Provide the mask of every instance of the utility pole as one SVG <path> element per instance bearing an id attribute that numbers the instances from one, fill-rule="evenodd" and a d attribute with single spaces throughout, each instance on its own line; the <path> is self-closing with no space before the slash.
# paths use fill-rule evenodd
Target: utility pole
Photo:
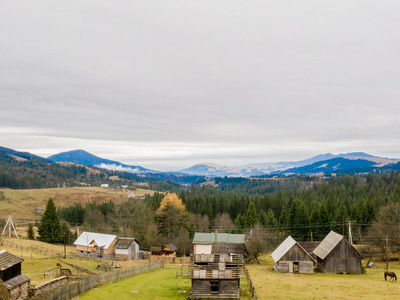
<path id="1" fill-rule="evenodd" d="M 313 232 L 311 230 L 311 242 L 313 242 Z"/>
<path id="2" fill-rule="evenodd" d="M 386 235 L 386 260 L 385 269 L 388 270 L 388 235 Z"/>
<path id="3" fill-rule="evenodd" d="M 351 222 L 350 221 L 348 222 L 349 226 L 349 241 L 352 246 L 353 244 L 352 236 L 351 227 Z"/>
<path id="4" fill-rule="evenodd" d="M 64 259 L 66 259 L 66 235 L 64 232 L 63 236 L 64 246 Z"/>
<path id="5" fill-rule="evenodd" d="M 79 239 L 79 225 L 77 223 L 77 236 Z"/>

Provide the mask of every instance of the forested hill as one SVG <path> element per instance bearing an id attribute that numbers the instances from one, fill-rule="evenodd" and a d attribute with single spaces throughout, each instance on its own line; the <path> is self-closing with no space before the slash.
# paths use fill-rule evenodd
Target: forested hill
<path id="1" fill-rule="evenodd" d="M 389 202 L 400 202 L 400 172 L 392 172 L 379 175 L 355 176 L 348 176 L 326 179 L 305 176 L 278 180 L 238 179 L 233 183 L 227 178 L 224 182 L 220 182 L 221 188 L 207 187 L 193 187 L 186 191 L 182 191 L 180 196 L 190 212 L 202 215 L 207 215 L 210 220 L 214 220 L 217 216 L 223 213 L 228 213 L 236 227 L 245 229 L 253 225 L 246 221 L 249 213 L 249 207 L 254 204 L 258 222 L 267 227 L 278 228 L 290 233 L 301 240 L 309 240 L 312 231 L 315 239 L 322 239 L 329 230 L 334 230 L 342 234 L 347 234 L 349 220 L 356 225 L 355 234 L 361 237 L 366 231 L 381 207 Z"/>
<path id="2" fill-rule="evenodd" d="M 88 174 L 86 167 L 73 165 L 67 166 L 62 166 L 51 162 L 43 158 L 29 153 L 21 152 L 1 147 L 0 150 L 0 187 L 6 187 L 16 189 L 33 188 L 56 187 L 64 184 L 74 185 Z"/>

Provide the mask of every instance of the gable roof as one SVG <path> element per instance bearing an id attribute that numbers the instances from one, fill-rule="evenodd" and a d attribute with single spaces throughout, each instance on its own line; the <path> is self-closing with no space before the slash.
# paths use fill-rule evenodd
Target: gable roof
<path id="1" fill-rule="evenodd" d="M 165 246 L 167 247 L 173 252 L 177 251 L 177 248 L 174 244 L 170 243 Z"/>
<path id="2" fill-rule="evenodd" d="M 93 247 L 95 246 L 90 243 L 94 242 L 100 247 L 102 247 L 107 250 L 112 243 L 117 237 L 116 235 L 112 235 L 106 234 L 87 232 L 83 232 L 74 243 L 74 245 L 77 245 L 89 247 Z"/>
<path id="3" fill-rule="evenodd" d="M 305 253 L 308 256 L 314 261 L 315 261 L 311 255 L 297 242 L 290 236 L 289 236 L 271 253 L 272 259 L 273 257 L 274 262 L 278 262 L 285 254 L 297 244 Z"/>
<path id="4" fill-rule="evenodd" d="M 195 233 L 193 240 L 193 244 L 211 244 L 215 242 L 234 243 L 242 244 L 245 240 L 245 234 L 239 234 L 219 233 Z M 217 235 L 217 240 L 215 240 L 215 239 Z"/>
<path id="5" fill-rule="evenodd" d="M 15 265 L 24 261 L 23 259 L 10 253 L 5 250 L 1 250 L 0 253 L 0 271 L 3 271 Z"/>
<path id="6" fill-rule="evenodd" d="M 328 255 L 343 239 L 348 243 L 344 238 L 345 237 L 333 231 L 330 231 L 330 232 L 318 246 L 314 249 L 313 253 L 317 256 L 322 259 L 325 259 Z M 353 246 L 349 244 L 358 255 L 363 259 L 363 257 Z"/>
<path id="7" fill-rule="evenodd" d="M 317 256 L 322 259 L 325 259 L 328 254 L 337 246 L 344 237 L 345 236 L 340 235 L 333 231 L 330 231 L 330 232 L 323 240 L 314 250 L 313 253 Z"/>
<path id="8" fill-rule="evenodd" d="M 119 249 L 128 249 L 134 241 L 138 243 L 139 244 L 134 238 L 118 238 L 117 242 L 115 243 L 114 248 Z"/>

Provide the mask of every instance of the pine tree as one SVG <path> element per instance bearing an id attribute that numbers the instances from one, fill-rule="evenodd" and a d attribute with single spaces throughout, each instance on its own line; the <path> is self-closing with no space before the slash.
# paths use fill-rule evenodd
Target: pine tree
<path id="1" fill-rule="evenodd" d="M 308 224 L 309 226 L 307 213 L 305 205 L 302 201 L 301 201 L 297 199 L 292 202 L 292 204 L 289 213 L 289 219 L 291 227 L 291 232 L 294 238 L 297 239 L 305 241 L 308 237 Z"/>
<path id="2" fill-rule="evenodd" d="M 33 228 L 33 226 L 30 222 L 28 225 L 28 229 L 27 234 L 29 239 L 32 240 L 35 238 L 35 234 Z"/>
<path id="3" fill-rule="evenodd" d="M 63 241 L 63 237 L 61 227 L 56 208 L 52 199 L 50 198 L 48 201 L 44 214 L 38 226 L 38 232 L 39 236 L 38 239 L 45 242 L 52 243 L 60 243 Z"/>
<path id="4" fill-rule="evenodd" d="M 257 213 L 255 205 L 253 201 L 251 201 L 248 207 L 245 220 L 245 227 L 250 228 L 252 227 L 258 222 L 259 216 Z"/>
<path id="5" fill-rule="evenodd" d="M 267 227 L 272 227 L 272 229 L 277 229 L 275 228 L 278 224 L 278 222 L 272 209 L 269 209 L 264 217 L 264 225 Z"/>

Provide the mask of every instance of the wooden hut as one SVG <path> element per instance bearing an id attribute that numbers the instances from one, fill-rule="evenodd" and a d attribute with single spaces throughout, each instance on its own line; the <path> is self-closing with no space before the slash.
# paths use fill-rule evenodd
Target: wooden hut
<path id="1" fill-rule="evenodd" d="M 139 259 L 139 248 L 140 244 L 133 238 L 128 238 L 118 237 L 118 239 L 114 246 L 115 250 L 115 256 L 120 258 L 124 258 L 128 260 L 135 260 Z"/>
<path id="2" fill-rule="evenodd" d="M 28 299 L 29 295 L 30 278 L 27 277 L 21 274 L 21 264 L 23 261 L 23 259 L 10 253 L 3 249 L 0 253 L 0 279 L 3 280 L 4 284 L 8 290 L 10 299 Z"/>
<path id="3" fill-rule="evenodd" d="M 318 246 L 313 251 L 317 258 L 317 265 L 327 273 L 350 274 L 362 274 L 362 269 L 361 260 L 365 258 L 341 235 L 331 231 Z"/>
<path id="4" fill-rule="evenodd" d="M 308 252 L 298 243 L 290 236 L 288 236 L 272 253 L 271 255 L 274 261 L 274 267 L 276 271 L 284 273 L 313 273 L 316 262 Z"/>
<path id="5" fill-rule="evenodd" d="M 162 255 L 171 256 L 176 256 L 176 253 L 178 249 L 177 248 L 174 244 L 170 243 L 166 245 L 162 248 Z"/>
<path id="6" fill-rule="evenodd" d="M 243 266 L 244 262 L 243 255 L 231 254 L 192 254 L 191 256 L 190 275 L 192 283 L 192 290 L 193 298 L 209 298 L 220 299 L 224 298 L 235 299 L 239 299 L 240 295 L 240 282 L 243 272 Z"/>

